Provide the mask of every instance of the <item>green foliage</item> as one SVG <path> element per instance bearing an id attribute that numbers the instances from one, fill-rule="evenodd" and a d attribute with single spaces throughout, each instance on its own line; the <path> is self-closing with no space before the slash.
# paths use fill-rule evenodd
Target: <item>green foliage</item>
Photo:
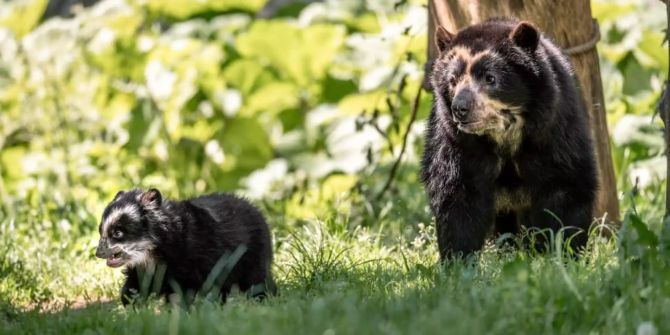
<path id="1" fill-rule="evenodd" d="M 6 27 L 18 36 L 22 36 L 30 32 L 39 22 L 47 6 L 48 0 L 20 0 L 22 1 L 6 2 L 0 9 L 0 26 Z"/>
<path id="2" fill-rule="evenodd" d="M 665 192 L 663 183 L 666 173 L 662 133 L 663 125 L 659 118 L 655 117 L 657 104 L 660 99 L 663 84 L 668 72 L 667 43 L 663 44 L 666 13 L 661 3 L 641 0 L 631 1 L 598 1 L 592 2 L 594 16 L 599 19 L 602 37 L 599 47 L 602 56 L 601 65 L 610 132 L 615 147 L 612 151 L 615 171 L 619 178 L 618 188 L 622 195 L 623 208 L 634 206 L 635 197 L 640 196 L 640 199 L 650 199 L 640 204 L 648 209 L 660 208 L 662 200 L 658 195 Z M 659 217 L 662 212 L 655 212 Z"/>
<path id="3" fill-rule="evenodd" d="M 208 16 L 215 15 L 226 12 L 241 11 L 253 13 L 259 10 L 264 4 L 264 0 L 228 0 L 224 1 L 208 0 L 191 1 L 185 0 L 161 1 L 163 0 L 148 0 L 145 7 L 154 15 L 159 16 L 163 16 L 177 20 L 182 20 L 197 16 Z"/>
<path id="4" fill-rule="evenodd" d="M 259 64 L 267 64 L 280 72 L 282 79 L 293 83 L 302 89 L 307 89 L 310 83 L 317 83 L 325 77 L 328 69 L 336 54 L 344 42 L 345 32 L 343 28 L 334 25 L 320 24 L 303 27 L 299 27 L 284 21 L 258 21 L 253 23 L 248 31 L 240 35 L 236 42 L 237 49 L 241 56 L 255 61 Z"/>
<path id="5" fill-rule="evenodd" d="M 55 174 L 63 199 L 81 200 L 86 194 L 74 197 L 68 190 L 75 184 L 92 191 L 102 191 L 101 198 L 108 198 L 118 187 L 158 185 L 175 196 L 207 191 L 245 188 L 270 189 L 279 176 L 260 185 L 245 183 L 245 177 L 277 160 L 288 164 L 286 174 L 297 174 L 294 184 L 283 184 L 279 194 L 294 188 L 306 178 L 311 184 L 332 173 L 357 174 L 367 165 L 366 158 L 385 163 L 391 155 L 382 145 L 399 144 L 399 123 L 405 122 L 411 98 L 405 89 L 419 85 L 419 60 L 425 51 L 425 43 L 416 49 L 407 46 L 414 35 L 419 35 L 425 22 L 407 23 L 410 14 L 388 17 L 388 31 L 361 33 L 350 28 L 355 9 L 367 17 L 375 12 L 361 7 L 338 9 L 345 14 L 339 19 L 312 16 L 308 25 L 288 18 L 252 21 L 250 16 L 235 11 L 257 11 L 261 3 L 201 1 L 193 5 L 180 2 L 143 2 L 105 1 L 69 20 L 52 19 L 19 40 L 7 29 L 0 34 L 7 49 L 0 64 L 3 76 L 0 104 L 6 112 L 2 116 L 0 161 L 7 194 L 43 191 L 35 181 Z M 394 115 L 385 117 L 384 125 L 353 127 L 357 115 L 377 109 L 387 112 L 394 108 Z M 158 25 L 164 15 L 176 21 L 164 29 Z M 377 43 L 373 60 L 369 50 L 371 42 Z M 359 147 L 343 149 L 357 139 Z M 423 104 L 421 113 L 425 116 L 428 104 Z M 303 177 L 303 171 L 318 170 Z M 301 19 L 311 11 L 304 9 Z"/>

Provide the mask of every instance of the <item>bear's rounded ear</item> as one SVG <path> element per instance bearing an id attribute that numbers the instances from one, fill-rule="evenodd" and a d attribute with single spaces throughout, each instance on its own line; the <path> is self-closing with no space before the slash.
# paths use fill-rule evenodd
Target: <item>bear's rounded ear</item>
<path id="1" fill-rule="evenodd" d="M 122 191 L 119 191 L 114 197 L 112 201 L 116 201 L 119 197 L 123 195 L 125 193 L 122 189 Z"/>
<path id="2" fill-rule="evenodd" d="M 453 39 L 454 35 L 446 30 L 445 28 L 438 24 L 435 34 L 435 44 L 440 54 L 441 55 L 450 49 L 451 43 Z"/>
<path id="3" fill-rule="evenodd" d="M 141 204 L 147 207 L 154 206 L 160 206 L 162 202 L 162 196 L 160 192 L 156 189 L 152 188 L 142 194 L 140 198 L 140 200 Z"/>
<path id="4" fill-rule="evenodd" d="M 531 23 L 526 21 L 522 21 L 513 29 L 509 36 L 509 37 L 514 43 L 516 45 L 529 52 L 534 52 L 537 47 L 539 42 L 540 34 L 536 27 Z"/>

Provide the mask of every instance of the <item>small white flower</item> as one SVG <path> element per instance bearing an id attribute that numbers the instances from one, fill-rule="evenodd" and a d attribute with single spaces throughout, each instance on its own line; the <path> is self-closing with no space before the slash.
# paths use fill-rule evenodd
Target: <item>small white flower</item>
<path id="1" fill-rule="evenodd" d="M 176 74 L 167 69 L 160 61 L 154 60 L 147 65 L 145 71 L 145 75 L 147 87 L 152 96 L 156 99 L 162 100 L 169 98 L 172 93 L 175 82 L 177 78 Z"/>
<path id="2" fill-rule="evenodd" d="M 255 171 L 242 181 L 246 188 L 246 196 L 257 199 L 267 195 L 268 192 L 271 191 L 273 184 L 285 178 L 288 171 L 288 162 L 283 159 L 275 159 L 267 164 L 264 168 Z"/>
<path id="3" fill-rule="evenodd" d="M 202 101 L 198 106 L 198 111 L 206 118 L 211 118 L 214 114 L 214 109 L 212 105 L 212 104 L 207 101 Z"/>
<path id="4" fill-rule="evenodd" d="M 223 150 L 219 144 L 217 140 L 212 140 L 208 141 L 205 147 L 205 151 L 206 153 L 210 159 L 217 164 L 221 164 L 224 162 L 225 158 L 225 154 Z"/>
<path id="5" fill-rule="evenodd" d="M 636 335 L 657 335 L 658 331 L 654 324 L 650 321 L 646 321 L 639 324 L 636 331 Z"/>
<path id="6" fill-rule="evenodd" d="M 234 117 L 239 110 L 242 104 L 242 97 L 239 91 L 234 89 L 227 89 L 221 96 L 221 101 L 222 109 L 224 113 L 227 117 Z"/>
<path id="7" fill-rule="evenodd" d="M 378 88 L 384 84 L 390 78 L 393 73 L 393 68 L 389 66 L 380 66 L 371 69 L 365 73 L 362 77 L 360 81 L 359 87 L 361 91 L 371 91 Z"/>
<path id="8" fill-rule="evenodd" d="M 58 224 L 59 228 L 63 231 L 65 232 L 69 232 L 71 228 L 71 225 L 69 221 L 65 219 L 63 219 L 58 222 Z"/>
<path id="9" fill-rule="evenodd" d="M 114 41 L 116 37 L 116 33 L 111 29 L 107 28 L 102 28 L 104 29 L 99 30 L 92 40 L 89 42 L 88 47 L 90 51 L 96 54 L 99 54 L 105 51 Z"/>
<path id="10" fill-rule="evenodd" d="M 154 149 L 154 153 L 160 160 L 165 161 L 168 159 L 169 153 L 167 145 L 164 141 L 159 141 L 155 144 Z"/>
<path id="11" fill-rule="evenodd" d="M 146 36 L 140 36 L 137 41 L 137 45 L 138 49 L 142 52 L 147 52 L 152 49 L 155 45 L 155 41 L 153 38 Z"/>

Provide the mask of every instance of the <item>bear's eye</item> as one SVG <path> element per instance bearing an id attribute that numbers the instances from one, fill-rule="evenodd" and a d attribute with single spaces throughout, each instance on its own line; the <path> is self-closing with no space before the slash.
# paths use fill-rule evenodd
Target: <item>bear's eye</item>
<path id="1" fill-rule="evenodd" d="M 123 237 L 123 233 L 119 230 L 115 230 L 112 234 L 112 237 L 117 240 L 122 238 Z"/>
<path id="2" fill-rule="evenodd" d="M 485 76 L 485 80 L 488 85 L 494 85 L 496 82 L 496 77 L 492 75 L 488 74 Z"/>

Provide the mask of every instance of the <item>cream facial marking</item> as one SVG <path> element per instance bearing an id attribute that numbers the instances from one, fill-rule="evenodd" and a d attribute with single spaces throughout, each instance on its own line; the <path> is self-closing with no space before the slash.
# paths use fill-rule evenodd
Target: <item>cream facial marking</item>
<path id="1" fill-rule="evenodd" d="M 155 248 L 155 244 L 150 240 L 141 240 L 136 242 L 128 243 L 117 244 L 114 246 L 122 251 L 127 259 L 124 265 L 132 267 L 139 266 L 146 266 L 154 261 L 151 251 Z"/>
<path id="2" fill-rule="evenodd" d="M 481 135 L 487 134 L 502 148 L 512 153 L 517 151 L 523 135 L 522 131 L 524 123 L 521 113 L 521 107 L 509 105 L 497 100 L 491 98 L 484 94 L 478 94 L 477 101 L 474 110 L 479 114 L 477 118 L 481 121 L 466 126 L 462 125 L 458 126 L 460 130 L 469 133 Z"/>
<path id="3" fill-rule="evenodd" d="M 114 209 L 104 220 L 102 224 L 101 232 L 103 238 L 107 238 L 109 235 L 108 229 L 111 224 L 119 219 L 124 214 L 128 216 L 131 220 L 136 221 L 140 221 L 140 216 L 139 209 L 134 205 L 126 205 L 126 206 L 119 208 Z"/>
<path id="4" fill-rule="evenodd" d="M 485 56 L 488 56 L 495 59 L 499 59 L 501 57 L 493 51 L 486 49 L 473 54 L 471 49 L 466 47 L 461 46 L 457 46 L 452 48 L 448 53 L 441 58 L 441 61 L 447 63 L 457 57 L 461 59 L 465 62 L 466 66 L 465 70 L 465 74 L 470 75 L 471 70 L 472 66 L 480 60 Z"/>
<path id="5" fill-rule="evenodd" d="M 472 57 L 472 54 L 470 48 L 465 47 L 461 46 L 456 46 L 443 56 L 441 60 L 444 62 L 448 62 L 456 57 L 459 57 L 464 60 L 467 65 Z"/>
<path id="6" fill-rule="evenodd" d="M 111 255 L 107 260 L 107 266 L 114 267 L 127 266 L 132 267 L 147 266 L 155 263 L 155 259 L 153 252 L 156 247 L 155 242 L 150 239 L 143 239 L 138 241 L 126 242 L 110 243 L 109 247 Z"/>
<path id="7" fill-rule="evenodd" d="M 472 70 L 473 66 L 486 57 L 495 60 L 501 58 L 495 51 L 485 50 L 472 54 L 471 49 L 461 46 L 457 46 L 444 56 L 442 60 L 447 62 L 452 61 L 456 58 L 462 60 L 465 64 L 465 70 L 453 89 L 455 93 L 467 87 L 469 87 L 478 92 L 475 96 L 476 102 L 472 112 L 477 113 L 476 121 L 468 124 L 459 124 L 458 127 L 463 132 L 480 135 L 488 135 L 497 143 L 499 147 L 511 153 L 515 153 L 517 151 L 522 139 L 523 119 L 520 115 L 522 107 L 509 105 L 480 92 L 479 83 L 472 77 Z"/>

